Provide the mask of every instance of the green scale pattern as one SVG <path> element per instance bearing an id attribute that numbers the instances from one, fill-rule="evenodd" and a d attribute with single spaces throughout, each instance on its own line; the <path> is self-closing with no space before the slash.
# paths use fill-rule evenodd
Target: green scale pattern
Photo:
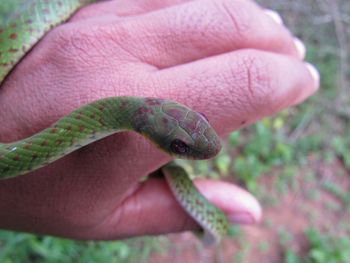
<path id="1" fill-rule="evenodd" d="M 50 29 L 66 20 L 79 8 L 84 5 L 94 1 L 91 0 L 1 0 L 0 6 L 0 84 L 8 74 L 19 61 L 45 33 L 49 31 Z"/>
<path id="2" fill-rule="evenodd" d="M 204 235 L 208 235 L 201 238 L 208 244 L 217 243 L 221 237 L 228 233 L 229 223 L 224 213 L 218 208 L 210 204 L 208 200 L 193 186 L 193 183 L 184 169 L 172 162 L 163 167 L 162 170 L 167 180 L 169 186 L 175 197 L 187 213 L 188 213 L 199 222 L 204 231 Z"/>
<path id="3" fill-rule="evenodd" d="M 61 119 L 45 130 L 30 137 L 16 142 L 5 144 L 0 144 L 0 179 L 21 175 L 46 165 L 77 149 L 82 147 L 92 142 L 124 129 L 131 129 L 127 114 L 136 109 L 133 106 L 126 111 L 120 112 L 120 105 L 124 101 L 120 98 L 107 98 L 84 106 Z"/>

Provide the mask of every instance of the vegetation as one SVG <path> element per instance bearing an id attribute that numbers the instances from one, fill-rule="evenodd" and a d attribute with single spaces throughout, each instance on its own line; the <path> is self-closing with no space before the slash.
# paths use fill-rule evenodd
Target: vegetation
<path id="1" fill-rule="evenodd" d="M 16 233 L 5 231 L 0 232 L 0 245 L 1 249 L 0 258 L 0 262 L 9 263 L 38 262 L 62 263 L 71 262 L 93 263 L 100 262 L 146 262 L 151 252 L 163 253 L 166 248 L 167 240 L 164 238 L 142 238 L 126 241 L 102 242 L 81 242 L 46 236 L 37 236 L 29 234 Z M 161 241 L 162 247 L 158 246 Z"/>

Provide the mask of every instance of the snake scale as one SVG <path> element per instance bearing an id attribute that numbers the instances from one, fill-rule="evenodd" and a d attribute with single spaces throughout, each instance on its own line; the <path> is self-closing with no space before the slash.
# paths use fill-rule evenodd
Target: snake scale
<path id="1" fill-rule="evenodd" d="M 25 139 L 10 143 L 0 143 L 0 179 L 4 179 L 19 176 L 40 168 L 86 145 L 110 135 L 125 130 L 137 132 L 153 142 L 160 149 L 176 158 L 187 159 L 206 159 L 215 156 L 221 149 L 220 140 L 204 115 L 191 110 L 185 106 L 175 102 L 158 98 L 124 97 L 111 97 L 98 100 L 77 109 L 59 120 L 46 129 Z M 53 27 L 65 21 L 79 8 L 94 1 L 88 0 L 14 0 L 0 2 L 0 83 L 4 81 L 6 77 L 21 59 L 44 34 Z M 209 203 L 205 197 L 196 189 L 183 168 L 172 162 L 161 167 L 161 173 L 165 176 L 170 188 L 178 202 L 187 212 L 203 229 L 203 242 L 207 244 L 217 243 L 228 231 L 229 223 L 225 215 L 220 209 Z"/>

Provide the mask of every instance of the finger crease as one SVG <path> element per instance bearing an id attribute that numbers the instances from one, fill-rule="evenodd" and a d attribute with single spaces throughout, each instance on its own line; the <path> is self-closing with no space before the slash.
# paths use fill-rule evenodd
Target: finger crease
<path id="1" fill-rule="evenodd" d="M 226 12 L 228 16 L 232 22 L 232 24 L 233 24 L 237 34 L 240 34 L 240 28 L 238 23 L 235 17 L 231 12 L 229 8 L 226 4 L 227 3 L 222 3 L 222 6 L 223 8 Z"/>

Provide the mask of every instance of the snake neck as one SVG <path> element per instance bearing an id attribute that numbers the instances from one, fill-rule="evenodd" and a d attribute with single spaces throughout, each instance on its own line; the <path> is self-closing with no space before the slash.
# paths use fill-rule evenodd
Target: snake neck
<path id="1" fill-rule="evenodd" d="M 147 111 L 147 99 L 131 97 L 114 97 L 100 100 L 84 106 L 76 110 L 59 120 L 48 128 L 30 137 L 12 143 L 0 144 L 0 178 L 4 178 L 13 177 L 30 172 L 48 164 L 84 146 L 114 133 L 125 130 L 137 130 L 139 124 L 137 116 L 143 116 L 142 114 Z"/>

